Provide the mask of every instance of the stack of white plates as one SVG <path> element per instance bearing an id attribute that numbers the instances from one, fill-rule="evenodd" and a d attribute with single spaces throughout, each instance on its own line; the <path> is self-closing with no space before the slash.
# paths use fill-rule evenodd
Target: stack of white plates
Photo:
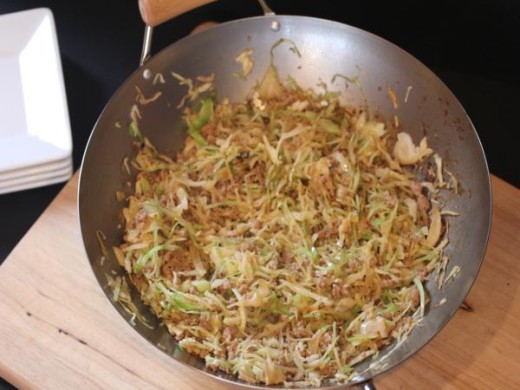
<path id="1" fill-rule="evenodd" d="M 19 12 L 0 15 L 0 85 L 0 194 L 8 193 L 63 182 L 71 177 L 73 168 L 72 157 L 72 139 L 62 70 L 54 20 L 52 13 L 49 9 L 40 8 Z"/>

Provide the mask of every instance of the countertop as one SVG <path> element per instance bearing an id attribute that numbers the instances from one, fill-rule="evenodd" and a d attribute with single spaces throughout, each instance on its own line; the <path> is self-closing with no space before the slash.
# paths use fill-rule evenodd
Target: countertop
<path id="1" fill-rule="evenodd" d="M 270 5 L 278 14 L 295 14 L 319 17 L 346 23 L 374 33 L 394 43 L 409 52 L 435 72 L 458 97 L 474 124 L 482 143 L 492 173 L 515 187 L 520 188 L 520 179 L 517 146 L 513 139 L 519 128 L 517 114 L 520 103 L 520 61 L 517 55 L 520 44 L 520 3 L 512 0 L 438 1 L 427 4 L 410 0 L 389 2 L 373 1 L 350 3 L 347 12 L 338 12 L 337 2 L 292 2 L 288 0 L 270 0 Z M 91 131 L 100 113 L 114 92 L 137 67 L 141 48 L 143 27 L 135 0 L 123 0 L 76 2 L 64 0 L 3 0 L 0 4 L 0 14 L 47 6 L 53 12 L 57 30 L 71 122 L 74 148 L 73 155 L 75 170 L 79 169 L 84 149 Z M 4 260 L 65 185 L 65 183 L 0 196 L 0 271 Z M 190 12 L 156 29 L 154 36 L 153 52 L 157 51 L 190 32 L 193 27 L 207 20 L 224 21 L 261 14 L 261 10 L 254 0 L 220 0 L 215 3 Z M 0 389 L 9 385 L 0 381 Z"/>
<path id="2" fill-rule="evenodd" d="M 15 385 L 25 389 L 88 389 L 92 388 L 115 389 L 225 389 L 230 387 L 175 361 L 141 337 L 117 312 L 104 294 L 91 269 L 82 244 L 76 204 L 77 174 L 64 188 L 13 251 L 0 269 L 0 315 L 4 319 L 0 324 L 0 374 Z M 461 308 L 434 339 L 404 363 L 374 379 L 378 389 L 505 389 L 520 388 L 520 263 L 517 258 L 520 251 L 520 190 L 493 176 L 493 222 L 487 252 L 477 279 L 466 300 L 465 310 Z"/>

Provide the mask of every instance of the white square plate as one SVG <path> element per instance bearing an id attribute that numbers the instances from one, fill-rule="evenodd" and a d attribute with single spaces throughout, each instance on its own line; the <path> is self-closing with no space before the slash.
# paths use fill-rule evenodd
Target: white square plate
<path id="1" fill-rule="evenodd" d="M 0 174 L 0 187 L 8 185 L 14 181 L 25 180 L 29 178 L 35 178 L 39 177 L 42 178 L 50 175 L 51 173 L 60 171 L 66 169 L 70 169 L 73 165 L 72 159 L 70 157 L 66 159 L 56 163 L 52 163 L 44 164 L 29 168 L 12 171 L 6 173 Z"/>
<path id="2" fill-rule="evenodd" d="M 64 159 L 72 154 L 72 141 L 69 116 L 59 51 L 53 15 L 49 9 L 39 8 L 0 16 L 0 97 L 0 172 L 7 171 Z"/>
<path id="3" fill-rule="evenodd" d="M 40 174 L 34 175 L 29 175 L 4 181 L 0 181 L 0 192 L 3 189 L 8 189 L 17 186 L 23 185 L 27 185 L 33 183 L 37 183 L 42 181 L 51 179 L 57 177 L 63 177 L 67 176 L 70 177 L 72 173 L 72 167 L 71 165 L 45 172 Z"/>
<path id="4" fill-rule="evenodd" d="M 0 172 L 0 182 L 3 180 L 13 179 L 14 178 L 27 175 L 32 175 L 36 174 L 67 165 L 72 164 L 72 156 L 67 157 L 62 159 L 46 163 L 35 165 L 31 165 L 30 167 L 14 169 L 10 169 L 9 171 Z"/>
<path id="5" fill-rule="evenodd" d="M 50 185 L 64 182 L 70 179 L 72 175 L 72 167 L 70 173 L 63 175 L 59 175 L 44 179 L 40 179 L 35 181 L 31 181 L 26 183 L 21 183 L 6 187 L 0 187 L 0 195 L 30 189 L 42 187 Z"/>

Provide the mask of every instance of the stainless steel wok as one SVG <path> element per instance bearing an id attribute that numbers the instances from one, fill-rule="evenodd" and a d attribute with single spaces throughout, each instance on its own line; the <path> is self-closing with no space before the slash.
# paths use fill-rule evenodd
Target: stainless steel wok
<path id="1" fill-rule="evenodd" d="M 185 135 L 177 105 L 186 91 L 171 76 L 172 71 L 191 78 L 214 73 L 219 98 L 241 99 L 267 69 L 271 47 L 280 37 L 294 41 L 301 53 L 301 58 L 282 46 L 276 50 L 275 63 L 282 79 L 291 74 L 301 86 L 312 87 L 323 81 L 339 91 L 344 89 L 345 79 L 338 78 L 331 84 L 332 77 L 337 74 L 359 78 L 361 89 L 352 84 L 347 88 L 346 99 L 353 104 L 364 104 L 365 99 L 372 111 L 388 118 L 398 116 L 400 124 L 417 141 L 425 134 L 430 144 L 444 159 L 446 168 L 461 182 L 461 195 L 446 195 L 446 208 L 459 212 L 461 216 L 450 219 L 448 255 L 450 259 L 448 273 L 455 265 L 461 268 L 459 275 L 440 292 L 431 280 L 427 286 L 431 299 L 425 319 L 399 347 L 390 353 L 391 347 L 380 353 L 375 364 L 372 360 L 361 364 L 356 369 L 360 373 L 351 384 L 364 383 L 367 388 L 371 386 L 367 381 L 403 362 L 431 340 L 456 312 L 475 280 L 486 250 L 491 221 L 491 196 L 490 179 L 485 156 L 477 134 L 463 107 L 446 86 L 425 66 L 400 48 L 370 33 L 344 24 L 309 17 L 273 15 L 266 7 L 266 15 L 228 22 L 179 40 L 149 59 L 127 79 L 107 104 L 94 127 L 85 152 L 81 170 L 78 199 L 81 231 L 89 261 L 103 291 L 110 299 L 112 292 L 107 283 L 106 274 L 124 274 L 113 255 L 103 260 L 102 246 L 108 248 L 119 244 L 122 236 L 120 213 L 125 204 L 116 200 L 116 191 L 130 192 L 132 179 L 122 168 L 123 159 L 132 156 L 132 140 L 127 131 L 130 110 L 136 99 L 136 86 L 146 97 L 161 91 L 162 95 L 157 101 L 141 107 L 143 132 L 162 153 L 174 154 L 182 146 Z M 133 301 L 154 327 L 150 329 L 137 322 L 134 328 L 147 340 L 178 361 L 222 380 L 248 387 L 254 387 L 227 375 L 206 370 L 203 361 L 179 350 L 174 340 L 134 292 Z M 254 69 L 246 80 L 233 76 L 241 67 L 235 60 L 236 55 L 248 47 L 254 49 Z M 143 1 L 141 5 L 144 19 L 151 25 L 159 23 L 171 15 L 152 18 L 165 11 L 152 8 L 165 2 Z M 176 13 L 210 1 L 198 0 L 190 2 L 171 1 Z M 131 316 L 118 304 L 113 305 L 128 322 Z M 397 97 L 397 108 L 388 94 L 389 87 Z M 164 76 L 166 83 L 157 83 L 158 73 Z M 98 232 L 105 234 L 103 245 L 98 241 Z M 444 305 L 433 307 L 443 298 L 448 298 Z M 332 388 L 339 385 L 326 383 L 321 388 Z M 149 40 L 145 44 L 144 59 L 148 54 Z"/>

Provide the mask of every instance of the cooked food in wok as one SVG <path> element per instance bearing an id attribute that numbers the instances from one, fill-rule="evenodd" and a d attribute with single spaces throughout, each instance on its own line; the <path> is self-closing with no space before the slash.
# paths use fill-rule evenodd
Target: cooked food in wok
<path id="1" fill-rule="evenodd" d="M 181 348 L 204 359 L 208 368 L 228 372 L 249 383 L 300 385 L 318 385 L 325 379 L 347 383 L 355 373 L 355 365 L 371 356 L 376 356 L 383 346 L 401 342 L 423 318 L 429 298 L 423 283 L 434 277 L 441 285 L 448 260 L 445 254 L 448 210 L 444 210 L 440 190 L 457 191 L 457 181 L 443 168 L 442 159 L 428 145 L 427 138 L 413 141 L 408 133 L 394 128 L 394 122 L 373 114 L 365 107 L 352 107 L 341 101 L 340 94 L 323 87 L 304 91 L 294 80 L 280 81 L 273 65 L 243 103 L 217 100 L 209 78 L 202 79 L 204 88 L 195 89 L 193 81 L 174 75 L 200 95 L 183 113 L 188 136 L 181 151 L 174 156 L 162 154 L 139 132 L 139 113 L 134 112 L 131 128 L 140 149 L 130 163 L 138 171 L 134 190 L 124 210 L 124 240 L 113 252 L 144 300 L 164 323 Z"/>

